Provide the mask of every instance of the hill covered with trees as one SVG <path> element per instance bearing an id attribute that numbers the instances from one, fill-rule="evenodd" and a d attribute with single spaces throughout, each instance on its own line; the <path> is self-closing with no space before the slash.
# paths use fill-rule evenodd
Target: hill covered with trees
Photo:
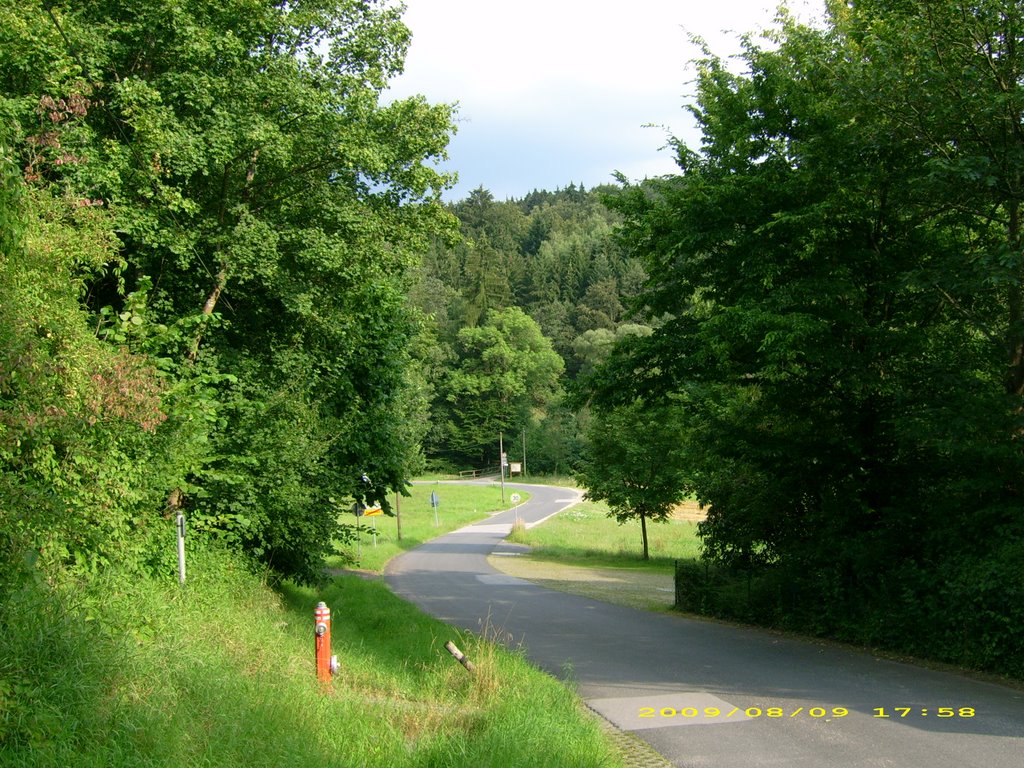
<path id="1" fill-rule="evenodd" d="M 449 467 L 497 466 L 499 431 L 510 437 L 509 456 L 521 458 L 524 436 L 529 470 L 536 472 L 568 472 L 578 464 L 580 449 L 577 411 L 565 403 L 564 392 L 581 374 L 590 371 L 622 336 L 649 333 L 651 326 L 636 324 L 630 305 L 646 278 L 639 258 L 627 254 L 612 234 L 622 218 L 602 202 L 616 187 L 588 190 L 571 185 L 558 191 L 535 191 L 521 200 L 497 201 L 482 187 L 450 208 L 460 221 L 462 238 L 452 244 L 437 239 L 424 257 L 409 299 L 425 319 L 415 346 L 429 405 L 424 451 L 430 460 Z"/>

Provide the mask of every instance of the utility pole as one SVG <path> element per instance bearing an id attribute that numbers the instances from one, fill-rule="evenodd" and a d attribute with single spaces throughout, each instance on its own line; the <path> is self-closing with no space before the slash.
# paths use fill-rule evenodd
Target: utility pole
<path id="1" fill-rule="evenodd" d="M 503 433 L 499 431 L 499 465 L 501 489 L 501 501 L 503 506 L 505 502 L 504 485 L 505 455 L 503 448 Z"/>
<path id="2" fill-rule="evenodd" d="M 522 433 L 522 469 L 521 473 L 524 479 L 527 473 L 526 452 L 526 435 L 525 428 L 523 428 Z"/>

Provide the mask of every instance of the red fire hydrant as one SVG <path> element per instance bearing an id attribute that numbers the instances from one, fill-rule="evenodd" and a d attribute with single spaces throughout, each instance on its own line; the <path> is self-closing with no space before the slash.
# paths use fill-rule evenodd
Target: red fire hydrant
<path id="1" fill-rule="evenodd" d="M 322 683 L 329 683 L 338 666 L 337 657 L 331 654 L 331 611 L 322 600 L 317 605 L 314 612 L 315 624 L 315 651 L 317 678 Z"/>

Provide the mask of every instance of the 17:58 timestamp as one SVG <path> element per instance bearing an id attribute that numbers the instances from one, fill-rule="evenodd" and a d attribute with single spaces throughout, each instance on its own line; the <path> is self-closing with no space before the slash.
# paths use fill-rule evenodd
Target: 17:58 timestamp
<path id="1" fill-rule="evenodd" d="M 889 709 L 881 706 L 873 710 L 875 718 L 904 718 L 910 716 L 919 716 L 924 717 L 933 715 L 939 718 L 971 718 L 976 716 L 976 708 L 968 707 L 955 708 L 951 707 L 926 708 L 902 707 L 893 707 Z"/>

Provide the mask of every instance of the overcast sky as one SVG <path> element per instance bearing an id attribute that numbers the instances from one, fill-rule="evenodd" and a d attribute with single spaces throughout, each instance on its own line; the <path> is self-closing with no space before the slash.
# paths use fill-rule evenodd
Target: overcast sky
<path id="1" fill-rule="evenodd" d="M 404 74 L 391 88 L 396 97 L 421 92 L 432 102 L 458 102 L 458 132 L 451 142 L 448 169 L 459 172 L 459 185 L 445 197 L 455 201 L 482 184 L 498 199 L 519 198 L 534 189 L 554 190 L 575 182 L 589 187 L 611 181 L 615 170 L 634 180 L 677 171 L 668 151 L 661 151 L 668 131 L 694 144 L 698 137 L 683 106 L 690 101 L 692 73 L 686 64 L 698 54 L 687 34 L 702 36 L 716 54 L 736 53 L 738 35 L 766 27 L 774 16 L 777 0 L 637 0 L 611 3 L 581 0 L 408 0 L 404 20 L 414 34 Z M 792 0 L 789 4 L 803 19 L 821 7 L 821 0 Z"/>

